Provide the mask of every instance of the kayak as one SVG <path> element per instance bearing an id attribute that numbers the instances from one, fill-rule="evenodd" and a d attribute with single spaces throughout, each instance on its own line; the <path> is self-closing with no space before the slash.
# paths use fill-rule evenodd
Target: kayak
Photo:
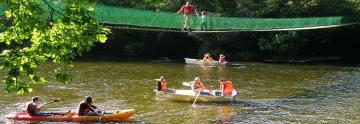
<path id="1" fill-rule="evenodd" d="M 193 102 L 197 96 L 197 93 L 192 90 L 175 90 L 175 92 L 171 93 L 168 92 L 164 94 L 162 91 L 157 91 L 155 90 L 157 98 L 164 99 L 172 101 L 191 102 Z M 235 101 L 235 98 L 237 94 L 237 91 L 235 90 L 234 89 L 231 96 L 222 96 L 220 91 L 218 90 L 213 90 L 211 91 L 206 91 L 210 94 L 204 95 L 200 94 L 198 97 L 197 102 L 230 102 Z"/>
<path id="2" fill-rule="evenodd" d="M 197 65 L 210 66 L 228 66 L 233 67 L 244 66 L 241 64 L 234 63 L 224 62 L 213 61 L 211 62 L 206 62 L 202 60 L 198 59 L 184 58 L 186 63 L 189 64 Z"/>
<path id="3" fill-rule="evenodd" d="M 61 115 L 61 113 L 54 113 L 54 115 L 52 116 L 31 116 L 26 113 L 28 112 L 17 112 L 6 116 L 7 120 L 8 119 L 19 121 L 43 121 L 62 122 L 115 122 L 124 121 L 128 120 L 131 116 L 135 115 L 135 109 L 128 109 L 126 110 L 119 110 L 113 113 L 107 114 L 109 113 L 104 114 L 101 116 L 78 116 L 77 113 L 69 113 Z"/>

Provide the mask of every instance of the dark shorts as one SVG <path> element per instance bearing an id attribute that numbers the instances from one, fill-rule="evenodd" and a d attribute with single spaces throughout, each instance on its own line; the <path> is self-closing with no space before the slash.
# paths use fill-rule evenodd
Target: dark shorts
<path id="1" fill-rule="evenodd" d="M 87 113 L 86 113 L 82 116 L 99 116 L 99 114 L 95 112 L 89 112 Z"/>
<path id="2" fill-rule="evenodd" d="M 208 92 L 200 92 L 200 95 L 203 96 L 212 96 L 214 95 Z"/>

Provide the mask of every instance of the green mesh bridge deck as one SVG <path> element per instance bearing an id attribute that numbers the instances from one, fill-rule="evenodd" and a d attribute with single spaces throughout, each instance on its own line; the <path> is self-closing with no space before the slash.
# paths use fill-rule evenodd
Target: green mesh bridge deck
<path id="1" fill-rule="evenodd" d="M 335 27 L 356 24 L 360 22 L 360 17 L 356 16 L 350 16 L 342 17 L 344 16 L 334 17 L 325 17 L 303 18 L 251 18 L 229 17 L 213 17 L 209 16 L 208 29 L 209 32 L 215 31 L 216 32 L 246 31 L 270 31 L 301 30 L 314 29 Z M 161 29 L 174 30 L 179 30 L 183 28 L 184 23 L 184 19 L 183 15 L 177 15 L 173 13 L 152 11 L 135 9 L 117 7 L 101 6 L 97 6 L 95 10 L 98 21 L 102 23 L 120 25 L 126 28 L 132 29 L 155 30 Z M 191 19 L 191 27 L 196 30 L 200 30 L 200 23 L 201 21 L 199 16 L 193 16 Z"/>
<path id="2" fill-rule="evenodd" d="M 299 30 L 317 29 L 322 28 L 327 28 L 357 24 L 360 22 L 360 16 L 349 16 L 327 17 L 299 18 L 252 18 L 230 17 L 213 17 L 209 16 L 208 29 L 207 31 L 197 31 L 200 32 L 223 32 L 246 31 L 276 31 Z M 104 27 L 117 28 L 130 29 L 143 30 L 166 31 L 178 31 L 180 32 L 183 27 L 184 23 L 184 18 L 182 14 L 178 15 L 174 13 L 127 8 L 101 5 L 97 5 L 94 10 L 96 18 L 100 23 L 108 25 Z M 191 28 L 196 30 L 200 30 L 200 16 L 191 16 Z M 53 4 L 51 5 L 61 11 L 63 6 L 61 4 Z M 1 13 L 3 14 L 6 7 L 3 3 L 1 8 L 0 6 Z"/>

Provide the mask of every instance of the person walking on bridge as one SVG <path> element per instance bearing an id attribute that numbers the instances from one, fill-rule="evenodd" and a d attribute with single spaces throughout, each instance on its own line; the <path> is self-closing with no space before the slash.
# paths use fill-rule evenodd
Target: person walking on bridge
<path id="1" fill-rule="evenodd" d="M 190 23 L 190 18 L 193 14 L 195 11 L 196 15 L 199 15 L 197 9 L 196 10 L 196 6 L 192 5 L 190 2 L 186 2 L 186 4 L 182 6 L 178 12 L 176 13 L 178 14 L 182 12 L 184 13 L 184 16 L 185 20 L 183 29 L 184 31 L 187 27 L 190 31 L 191 30 Z"/>

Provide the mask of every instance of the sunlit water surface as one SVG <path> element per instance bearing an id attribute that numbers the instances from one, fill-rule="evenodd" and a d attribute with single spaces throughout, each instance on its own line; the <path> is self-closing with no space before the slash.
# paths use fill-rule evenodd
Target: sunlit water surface
<path id="1" fill-rule="evenodd" d="M 244 63 L 244 66 L 236 67 L 206 67 L 186 65 L 182 63 L 158 63 L 136 62 L 114 62 L 92 61 L 80 61 L 74 63 L 75 67 L 71 71 L 74 77 L 72 81 L 68 84 L 63 84 L 52 81 L 47 85 L 33 85 L 35 91 L 26 95 L 6 94 L 0 91 L 0 122 L 15 123 L 20 123 L 8 120 L 3 116 L 12 112 L 21 110 L 24 102 L 30 101 L 31 96 L 41 96 L 43 102 L 50 101 L 56 98 L 61 98 L 65 101 L 47 106 L 44 110 L 51 111 L 63 111 L 74 110 L 79 102 L 87 95 L 93 96 L 95 105 L 108 111 L 122 109 L 133 108 L 137 110 L 137 114 L 130 119 L 128 123 L 247 123 L 355 123 L 360 123 L 360 66 L 305 65 L 272 64 L 250 63 Z M 207 87 L 214 89 L 218 88 L 217 81 L 219 77 L 224 77 L 234 82 L 239 94 L 236 98 L 237 101 L 232 103 L 198 103 L 194 109 L 192 103 L 174 102 L 156 99 L 154 91 L 156 82 L 153 80 L 163 74 L 167 76 L 168 87 L 179 89 L 189 89 L 189 87 L 183 86 L 181 82 L 191 80 L 196 76 L 200 76 Z M 41 70 L 41 74 L 50 77 L 55 66 L 51 64 L 45 64 Z M 52 123 L 50 122 L 40 122 L 43 123 Z"/>

